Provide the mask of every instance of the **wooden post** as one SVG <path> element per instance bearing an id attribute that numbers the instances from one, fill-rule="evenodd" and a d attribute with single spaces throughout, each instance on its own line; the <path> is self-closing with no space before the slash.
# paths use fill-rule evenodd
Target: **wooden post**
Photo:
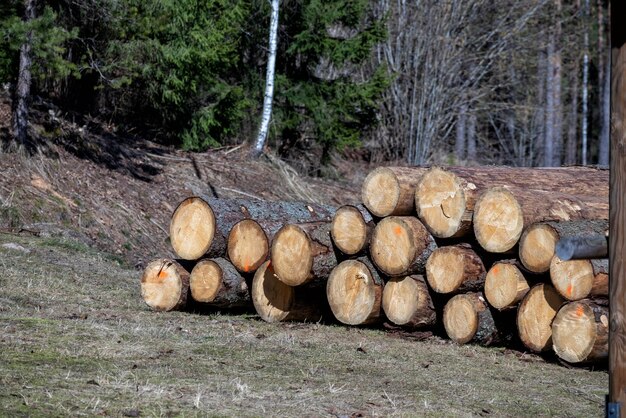
<path id="1" fill-rule="evenodd" d="M 626 418 L 626 284 L 624 272 L 626 265 L 626 235 L 624 231 L 626 224 L 626 28 L 622 20 L 626 12 L 626 4 L 622 1 L 611 1 L 611 57 L 612 61 L 611 74 L 611 134 L 610 157 L 610 231 L 609 235 L 610 285 L 609 383 L 609 393 L 607 409 L 607 417 Z"/>

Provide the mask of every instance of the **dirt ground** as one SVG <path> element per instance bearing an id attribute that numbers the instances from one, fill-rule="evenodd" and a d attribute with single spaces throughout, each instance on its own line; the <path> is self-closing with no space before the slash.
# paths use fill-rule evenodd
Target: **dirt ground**
<path id="1" fill-rule="evenodd" d="M 66 122 L 55 127 L 35 126 L 42 135 L 50 135 L 49 146 L 35 157 L 0 153 L 0 334 L 0 416 L 312 416 L 344 417 L 375 416 L 549 416 L 576 417 L 601 416 L 609 381 L 606 369 L 568 368 L 552 359 L 510 349 L 455 345 L 438 336 L 409 335 L 382 329 L 346 327 L 335 324 L 266 324 L 250 312 L 236 315 L 216 312 L 158 313 L 150 312 L 138 293 L 141 269 L 153 258 L 173 256 L 167 239 L 170 216 L 178 203 L 192 194 L 253 199 L 312 201 L 336 205 L 358 202 L 360 184 L 371 167 L 360 163 L 336 164 L 335 179 L 304 178 L 272 155 L 251 162 L 245 148 L 226 148 L 196 155 L 169 149 L 147 141 L 123 140 L 99 126 L 98 136 L 86 129 Z"/>

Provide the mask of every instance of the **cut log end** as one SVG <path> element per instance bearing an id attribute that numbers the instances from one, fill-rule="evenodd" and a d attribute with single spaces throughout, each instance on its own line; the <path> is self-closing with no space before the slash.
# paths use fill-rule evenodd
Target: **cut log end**
<path id="1" fill-rule="evenodd" d="M 464 284 L 475 284 L 473 289 L 463 289 L 466 290 L 481 290 L 485 275 L 485 269 L 478 255 L 470 248 L 459 246 L 448 246 L 437 248 L 428 259 L 426 265 L 426 276 L 429 283 L 433 290 L 443 294 L 455 292 Z"/>
<path id="2" fill-rule="evenodd" d="M 560 295 L 569 300 L 578 300 L 587 297 L 590 293 L 594 284 L 594 270 L 591 261 L 587 260 L 577 260 L 563 261 L 554 255 L 550 267 L 550 276 L 552 284 Z"/>
<path id="3" fill-rule="evenodd" d="M 270 323 L 283 321 L 289 316 L 294 300 L 294 288 L 284 283 L 277 277 L 271 264 L 268 260 L 260 266 L 255 273 L 252 284 L 252 300 L 256 311 L 263 320 Z"/>
<path id="4" fill-rule="evenodd" d="M 426 260 L 418 260 L 421 255 L 428 256 L 434 247 L 431 235 L 417 218 L 409 217 L 386 217 L 375 227 L 370 244 L 370 252 L 372 260 L 381 271 L 391 276 L 415 273 L 423 273 Z M 424 261 L 421 265 L 417 266 L 415 261 Z"/>
<path id="5" fill-rule="evenodd" d="M 368 226 L 359 210 L 355 207 L 351 206 L 343 206 L 337 210 L 331 225 L 331 234 L 333 241 L 338 249 L 343 253 L 347 255 L 353 255 L 359 253 L 366 246 L 368 237 Z"/>
<path id="6" fill-rule="evenodd" d="M 478 242 L 485 250 L 495 253 L 503 253 L 512 249 L 518 241 L 521 235 L 524 224 L 524 220 L 522 210 L 517 200 L 513 194 L 505 188 L 501 187 L 497 187 L 488 190 L 479 197 L 475 205 L 473 221 L 475 235 Z"/>
<path id="7" fill-rule="evenodd" d="M 502 310 L 515 307 L 521 299 L 525 296 L 529 289 L 529 285 L 518 267 L 510 263 L 495 263 L 487 274 L 484 287 L 485 296 L 490 305 L 499 310 Z"/>
<path id="8" fill-rule="evenodd" d="M 536 273 L 546 273 L 550 268 L 550 264 L 555 253 L 556 245 L 559 239 L 559 234 L 553 227 L 548 224 L 537 223 L 530 226 L 525 230 L 520 240 L 519 251 L 519 256 L 522 263 L 529 271 Z"/>
<path id="9" fill-rule="evenodd" d="M 478 312 L 474 303 L 469 296 L 465 294 L 455 296 L 448 301 L 444 308 L 443 321 L 446 332 L 450 339 L 459 344 L 464 344 L 472 340 L 478 329 Z"/>
<path id="10" fill-rule="evenodd" d="M 190 285 L 191 295 L 194 300 L 199 302 L 208 303 L 213 302 L 222 285 L 223 278 L 223 274 L 222 270 L 218 264 L 211 260 L 200 260 L 194 267 L 190 275 Z"/>
<path id="11" fill-rule="evenodd" d="M 302 229 L 295 225 L 286 225 L 278 231 L 273 240 L 271 248 L 271 258 L 273 268 L 280 280 L 284 283 L 290 286 L 296 286 L 305 283 L 310 277 L 310 273 L 313 262 L 312 247 L 310 239 Z"/>
<path id="12" fill-rule="evenodd" d="M 250 273 L 256 271 L 267 258 L 269 253 L 269 243 L 266 235 L 262 228 L 256 221 L 249 219 L 245 219 L 234 225 L 229 234 L 228 239 L 228 256 L 231 262 L 239 272 Z"/>
<path id="13" fill-rule="evenodd" d="M 189 273 L 182 268 L 179 264 L 172 260 L 166 259 L 158 259 L 149 263 L 145 269 L 141 279 L 141 295 L 146 304 L 156 311 L 168 311 L 177 310 L 183 308 L 187 301 L 187 295 L 189 287 Z"/>
<path id="14" fill-rule="evenodd" d="M 382 305 L 387 318 L 396 325 L 416 327 L 420 327 L 434 325 L 436 321 L 436 313 L 429 294 L 428 289 L 422 276 L 407 276 L 389 279 L 384 288 Z"/>
<path id="15" fill-rule="evenodd" d="M 459 232 L 466 208 L 465 194 L 459 180 L 455 174 L 434 166 L 423 175 L 415 191 L 415 204 L 418 216 L 435 237 L 444 238 L 453 237 Z"/>
<path id="16" fill-rule="evenodd" d="M 346 260 L 338 265 L 331 273 L 328 279 L 326 292 L 329 304 L 336 319 L 345 324 L 352 325 L 358 325 L 370 323 L 378 319 L 380 314 L 383 286 L 382 281 L 377 281 L 368 267 L 362 262 L 355 260 Z"/>
<path id="17" fill-rule="evenodd" d="M 578 363 L 598 358 L 604 358 L 608 353 L 608 345 L 603 344 L 597 345 L 599 334 L 597 329 L 601 330 L 602 337 L 606 338 L 608 331 L 608 316 L 604 313 L 597 315 L 589 304 L 582 302 L 572 302 L 562 307 L 559 311 L 554 319 L 552 326 L 553 338 L 553 347 L 556 354 L 562 359 L 571 363 Z"/>
<path id="18" fill-rule="evenodd" d="M 199 197 L 190 197 L 181 202 L 175 211 L 171 219 L 170 226 L 170 238 L 171 244 L 176 254 L 181 258 L 187 260 L 194 260 L 203 256 L 209 249 L 214 238 L 216 223 L 215 216 L 209 204 Z"/>
<path id="19" fill-rule="evenodd" d="M 547 284 L 540 284 L 531 288 L 520 304 L 517 315 L 517 325 L 519 336 L 523 344 L 534 352 L 541 352 L 552 348 L 552 331 L 551 324 L 564 300 L 552 286 Z"/>
<path id="20" fill-rule="evenodd" d="M 396 208 L 400 197 L 401 188 L 398 179 L 395 174 L 391 169 L 384 167 L 379 167 L 369 173 L 364 182 L 362 188 L 362 202 L 373 215 L 380 217 L 390 216 Z"/>

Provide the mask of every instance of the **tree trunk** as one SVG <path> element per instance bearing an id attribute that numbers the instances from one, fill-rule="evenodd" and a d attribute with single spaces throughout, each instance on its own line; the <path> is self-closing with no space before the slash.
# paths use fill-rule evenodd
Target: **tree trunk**
<path id="1" fill-rule="evenodd" d="M 498 329 L 491 312 L 481 293 L 466 293 L 457 295 L 450 299 L 446 304 L 444 308 L 443 321 L 446 332 L 450 339 L 459 344 L 465 344 L 471 342 L 486 346 L 495 344 L 507 339 L 506 333 Z"/>
<path id="2" fill-rule="evenodd" d="M 196 264 L 191 272 L 189 282 L 192 297 L 195 301 L 208 304 L 211 306 L 222 309 L 243 308 L 251 306 L 251 300 L 247 284 L 245 280 L 234 267 L 231 263 L 224 259 L 218 258 L 216 259 L 205 259 L 201 260 Z"/>
<path id="3" fill-rule="evenodd" d="M 455 157 L 456 161 L 462 161 L 465 159 L 466 143 L 466 134 L 467 108 L 467 104 L 465 102 L 461 104 L 459 112 L 457 119 L 456 128 L 455 151 Z"/>
<path id="4" fill-rule="evenodd" d="M 588 133 L 589 103 L 589 43 L 588 24 L 587 22 L 589 18 L 589 0 L 585 0 L 584 13 L 585 24 L 584 27 L 584 38 L 583 73 L 582 98 L 582 124 L 581 128 L 582 136 L 582 149 L 581 153 L 582 157 L 582 165 L 587 165 Z"/>
<path id="5" fill-rule="evenodd" d="M 352 325 L 362 325 L 380 322 L 383 316 L 381 307 L 384 282 L 378 272 L 366 257 L 362 257 L 355 260 L 345 260 L 333 269 L 328 279 L 326 292 L 329 305 L 336 319 L 345 324 Z"/>
<path id="6" fill-rule="evenodd" d="M 511 186 L 534 190 L 553 191 L 567 194 L 589 196 L 608 196 L 608 184 L 609 170 L 576 167 L 544 168 L 484 167 L 449 167 L 443 168 L 433 167 L 424 173 L 415 190 L 415 204 L 417 215 L 434 236 L 440 238 L 460 237 L 471 233 L 475 204 L 478 196 L 489 188 L 497 186 Z"/>
<path id="7" fill-rule="evenodd" d="M 277 232 L 272 242 L 271 249 L 271 256 L 272 266 L 277 277 L 284 283 L 290 286 L 298 286 L 310 281 L 326 281 L 330 273 L 337 265 L 337 259 L 333 249 L 330 234 L 330 222 L 314 222 L 303 224 L 292 224 L 286 225 Z"/>
<path id="8" fill-rule="evenodd" d="M 519 267 L 517 260 L 504 260 L 494 264 L 487 273 L 484 286 L 484 293 L 487 300 L 491 306 L 501 311 L 508 310 L 516 308 L 519 303 L 530 289 L 528 282 Z"/>
<path id="9" fill-rule="evenodd" d="M 550 276 L 552 284 L 562 297 L 568 300 L 580 300 L 588 297 L 601 296 L 608 296 L 608 259 L 590 260 L 575 260 L 563 261 L 555 255 L 550 266 Z"/>
<path id="10" fill-rule="evenodd" d="M 471 247 L 469 244 L 458 244 L 460 245 L 440 247 L 434 250 L 428 259 L 426 265 L 426 277 L 431 287 L 435 292 L 443 294 L 458 293 L 463 293 L 473 291 L 479 291 L 483 289 L 486 273 L 485 268 L 481 259 Z"/>
<path id="11" fill-rule="evenodd" d="M 554 140 L 553 157 L 551 166 L 561 166 L 563 147 L 563 137 L 562 133 L 563 119 L 563 114 L 561 93 L 562 71 L 561 44 L 561 0 L 555 0 L 556 12 L 554 42 L 553 68 L 554 72 L 553 89 L 552 93 L 554 97 L 554 113 L 553 117 L 554 127 Z"/>
<path id="12" fill-rule="evenodd" d="M 379 217 L 406 215 L 412 215 L 415 209 L 414 196 L 415 192 L 415 188 L 426 168 L 418 167 L 379 167 L 369 173 L 362 185 L 362 202 L 373 215 Z"/>
<path id="13" fill-rule="evenodd" d="M 602 111 L 601 114 L 602 119 L 599 150 L 599 159 L 598 164 L 602 166 L 609 166 L 610 134 L 610 98 L 611 94 L 610 92 L 611 88 L 610 83 L 610 60 L 607 60 L 604 84 L 602 89 L 601 106 Z"/>
<path id="14" fill-rule="evenodd" d="M 252 283 L 252 300 L 256 311 L 261 318 L 267 322 L 295 321 L 318 322 L 330 314 L 326 299 L 325 286 L 319 286 L 319 283 L 313 283 L 302 286 L 294 287 L 285 284 L 276 276 L 270 261 L 266 261 L 255 273 Z"/>
<path id="15" fill-rule="evenodd" d="M 254 155 L 259 155 L 263 152 L 263 148 L 266 142 L 272 110 L 273 97 L 274 91 L 275 67 L 277 48 L 279 9 L 279 0 L 271 0 L 271 13 L 270 24 L 269 45 L 268 60 L 267 64 L 266 83 L 262 119 L 254 150 Z"/>
<path id="16" fill-rule="evenodd" d="M 391 279 L 386 283 L 383 292 L 383 299 L 382 304 L 386 317 L 392 322 L 397 325 L 412 329 L 416 329 L 433 326 L 437 323 L 437 314 L 425 280 L 422 275 L 411 275 Z"/>
<path id="17" fill-rule="evenodd" d="M 552 324 L 553 346 L 555 353 L 562 359 L 570 363 L 585 363 L 603 361 L 607 361 L 609 348 L 608 343 L 609 332 L 608 307 L 600 305 L 590 300 L 582 300 L 565 304 L 558 312 Z"/>
<path id="18" fill-rule="evenodd" d="M 543 154 L 544 155 L 543 166 L 549 167 L 553 166 L 554 154 L 555 130 L 555 116 L 556 114 L 554 88 L 555 80 L 555 43 L 554 34 L 551 34 L 549 44 L 548 42 L 547 58 L 546 101 L 545 130 L 545 134 Z"/>
<path id="19" fill-rule="evenodd" d="M 519 306 L 517 314 L 517 325 L 519 336 L 522 342 L 526 347 L 535 352 L 540 352 L 548 350 L 552 347 L 552 331 L 551 324 L 559 309 L 565 300 L 557 293 L 553 286 L 542 283 L 532 287 L 522 300 Z"/>
<path id="20" fill-rule="evenodd" d="M 364 252 L 369 244 L 372 232 L 375 226 L 372 216 L 364 206 L 360 205 L 354 206 L 350 205 L 346 205 L 339 208 L 336 212 L 331 225 L 331 236 L 335 245 L 343 254 L 351 256 Z"/>
<path id="21" fill-rule="evenodd" d="M 467 160 L 473 162 L 477 161 L 477 146 L 476 137 L 477 121 L 477 117 L 475 113 L 471 113 L 468 117 L 467 128 Z"/>
<path id="22" fill-rule="evenodd" d="M 608 219 L 608 196 L 600 195 L 596 197 L 564 194 L 556 192 L 547 192 L 518 187 L 496 187 L 487 190 L 478 199 L 475 206 L 473 222 L 475 236 L 480 245 L 487 251 L 497 253 L 504 253 L 514 248 L 520 238 L 525 225 L 546 221 L 564 221 L 586 219 Z M 581 189 L 586 186 L 579 181 Z"/>
<path id="23" fill-rule="evenodd" d="M 525 268 L 534 273 L 544 273 L 549 271 L 551 262 L 556 252 L 556 246 L 560 238 L 568 236 L 583 235 L 596 235 L 600 234 L 604 235 L 608 228 L 608 219 L 601 220 L 586 220 L 536 223 L 529 226 L 524 230 L 519 242 L 519 256 L 521 261 Z"/>
<path id="24" fill-rule="evenodd" d="M 571 104 L 569 116 L 567 138 L 565 156 L 565 164 L 571 165 L 576 163 L 577 140 L 578 114 L 578 108 L 579 80 L 578 65 L 576 65 L 574 71 L 572 71 L 570 75 L 572 79 L 571 81 L 572 85 L 571 90 Z"/>
<path id="25" fill-rule="evenodd" d="M 421 274 L 425 272 L 426 261 L 436 247 L 436 243 L 431 235 L 417 218 L 408 216 L 400 217 L 386 217 L 375 226 L 370 246 L 370 256 L 375 265 L 384 273 L 393 277 L 414 274 Z"/>
<path id="26" fill-rule="evenodd" d="M 29 113 L 29 108 L 32 72 L 31 73 L 32 61 L 32 29 L 26 35 L 26 41 L 20 46 L 19 63 L 19 69 L 14 101 L 13 118 L 12 128 L 15 141 L 17 146 L 25 147 L 29 147 L 28 125 Z M 24 0 L 25 11 L 23 20 L 27 23 L 35 19 L 35 0 Z"/>
<path id="27" fill-rule="evenodd" d="M 234 256 L 230 260 L 240 272 L 253 272 L 265 259 L 267 255 L 257 249 L 268 246 L 268 241 L 278 228 L 288 223 L 331 221 L 335 209 L 329 206 L 297 202 L 274 202 L 237 199 L 227 199 L 203 198 L 195 196 L 183 200 L 172 215 L 170 223 L 170 241 L 175 252 L 181 259 L 194 260 L 204 256 L 211 258 L 226 257 L 227 253 Z M 241 225 L 233 231 L 234 226 L 245 219 L 255 220 L 263 233 L 251 223 Z M 246 251 L 251 248 L 256 249 L 253 254 L 247 255 Z M 245 238 L 251 241 L 247 241 L 239 238 Z"/>
<path id="28" fill-rule="evenodd" d="M 143 299 L 150 308 L 157 311 L 166 311 L 181 310 L 186 307 L 189 290 L 189 272 L 177 262 L 170 259 L 158 259 L 149 263 L 144 270 L 141 280 L 141 294 Z"/>

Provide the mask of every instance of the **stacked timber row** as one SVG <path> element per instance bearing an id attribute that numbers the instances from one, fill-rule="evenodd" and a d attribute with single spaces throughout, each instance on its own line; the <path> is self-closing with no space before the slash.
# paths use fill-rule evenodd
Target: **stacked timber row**
<path id="1" fill-rule="evenodd" d="M 306 203 L 210 199 L 195 196 L 181 201 L 170 221 L 170 238 L 176 259 L 161 259 L 148 264 L 141 281 L 144 300 L 155 310 L 183 309 L 193 303 L 222 309 L 248 307 L 266 321 L 316 321 L 333 318 L 344 324 L 373 326 L 386 322 L 402 328 L 442 330 L 457 344 L 474 343 L 486 345 L 515 343 L 537 353 L 552 350 L 566 362 L 579 363 L 598 361 L 606 358 L 608 267 L 606 259 L 561 260 L 555 253 L 559 239 L 576 235 L 603 236 L 608 228 L 608 170 L 578 167 L 554 168 L 464 167 L 379 167 L 368 174 L 361 188 L 361 202 L 336 208 Z"/>

